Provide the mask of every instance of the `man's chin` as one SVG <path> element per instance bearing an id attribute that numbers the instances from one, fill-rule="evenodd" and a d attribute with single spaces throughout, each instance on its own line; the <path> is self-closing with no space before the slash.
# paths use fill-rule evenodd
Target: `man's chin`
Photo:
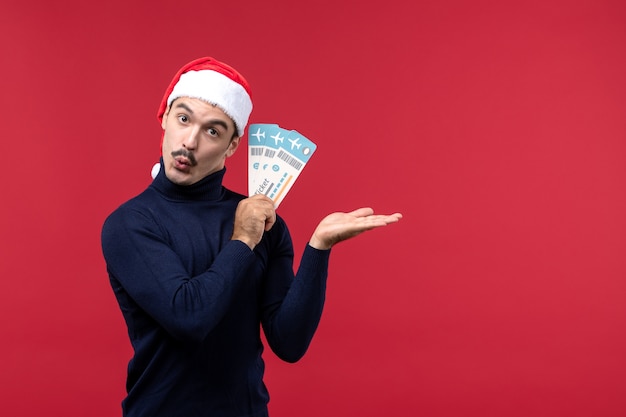
<path id="1" fill-rule="evenodd" d="M 183 186 L 191 185 L 199 180 L 193 176 L 190 169 L 181 170 L 174 167 L 170 167 L 165 170 L 166 175 L 169 180 L 173 183 Z"/>

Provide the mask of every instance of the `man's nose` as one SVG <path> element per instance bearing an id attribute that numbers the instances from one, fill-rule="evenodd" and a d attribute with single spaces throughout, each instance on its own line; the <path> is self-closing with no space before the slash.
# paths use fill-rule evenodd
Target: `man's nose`
<path id="1" fill-rule="evenodd" d="M 198 136 L 200 132 L 200 128 L 194 127 L 188 131 L 186 137 L 184 138 L 183 145 L 186 149 L 191 150 L 196 149 L 198 141 Z"/>

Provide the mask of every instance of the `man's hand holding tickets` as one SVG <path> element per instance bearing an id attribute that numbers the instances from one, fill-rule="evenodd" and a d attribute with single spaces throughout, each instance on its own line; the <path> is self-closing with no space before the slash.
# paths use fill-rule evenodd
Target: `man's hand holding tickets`
<path id="1" fill-rule="evenodd" d="M 260 242 L 264 232 L 269 231 L 276 221 L 276 215 L 273 203 L 268 197 L 261 195 L 255 195 L 241 201 L 238 205 L 235 215 L 233 235 L 231 240 L 239 240 L 245 243 L 252 249 Z"/>

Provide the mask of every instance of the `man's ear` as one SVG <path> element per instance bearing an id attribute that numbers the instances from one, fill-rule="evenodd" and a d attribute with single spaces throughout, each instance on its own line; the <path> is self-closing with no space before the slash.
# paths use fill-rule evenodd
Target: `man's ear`
<path id="1" fill-rule="evenodd" d="M 231 141 L 227 149 L 225 156 L 229 157 L 233 155 L 237 149 L 240 143 L 241 138 L 239 137 L 234 137 Z"/>
<path id="2" fill-rule="evenodd" d="M 168 106 L 165 111 L 162 117 L 161 124 L 162 129 L 165 130 L 166 122 L 167 117 L 171 108 L 171 106 Z"/>

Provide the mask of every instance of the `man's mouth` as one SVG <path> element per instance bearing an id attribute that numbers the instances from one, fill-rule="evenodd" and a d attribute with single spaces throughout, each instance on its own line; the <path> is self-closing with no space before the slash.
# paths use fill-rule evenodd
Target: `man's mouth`
<path id="1" fill-rule="evenodd" d="M 193 167 L 197 165 L 197 162 L 193 154 L 185 149 L 180 149 L 172 152 L 171 155 L 175 161 L 177 166 Z"/>
<path id="2" fill-rule="evenodd" d="M 176 163 L 182 165 L 191 165 L 188 159 L 187 159 L 183 157 L 179 157 L 175 158 Z"/>

